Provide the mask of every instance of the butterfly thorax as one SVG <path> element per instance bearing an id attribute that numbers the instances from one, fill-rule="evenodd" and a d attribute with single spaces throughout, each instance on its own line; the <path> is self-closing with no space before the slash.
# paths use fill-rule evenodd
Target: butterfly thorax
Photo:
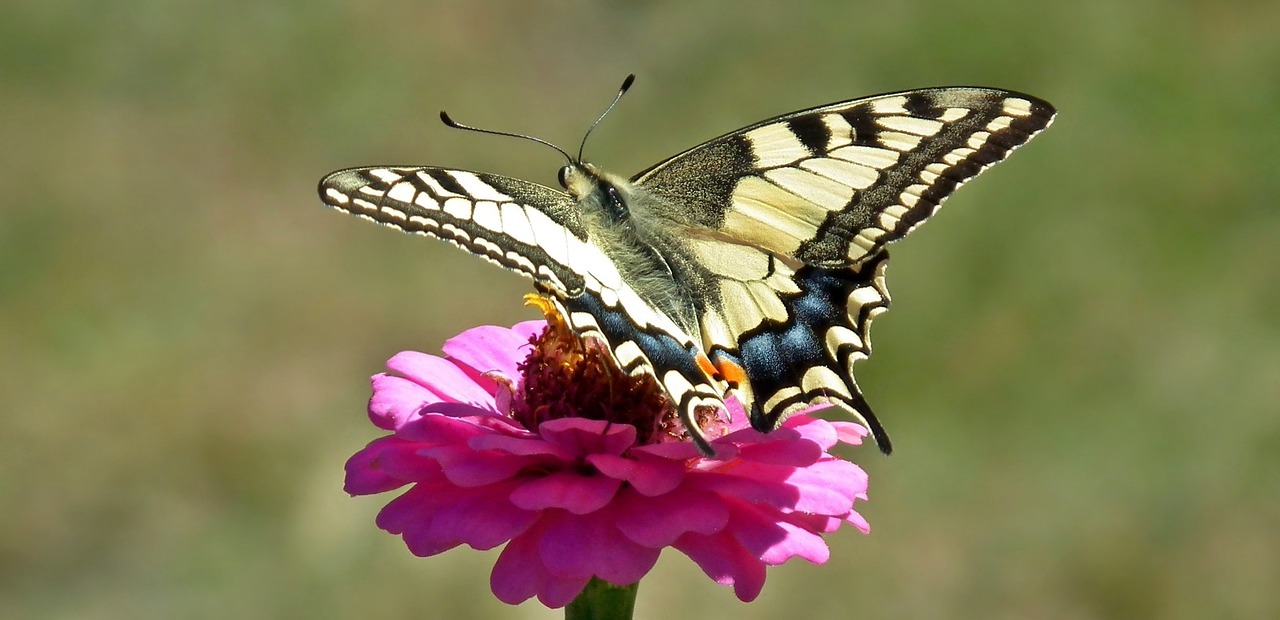
<path id="1" fill-rule="evenodd" d="M 582 221 L 591 241 L 598 245 L 615 264 L 623 280 L 686 330 L 696 334 L 698 310 L 692 285 L 701 280 L 687 251 L 677 241 L 672 231 L 662 227 L 666 220 L 660 214 L 670 210 L 660 203 L 661 199 L 619 176 L 602 171 L 588 163 L 575 163 L 561 170 L 561 183 L 577 203 Z"/>

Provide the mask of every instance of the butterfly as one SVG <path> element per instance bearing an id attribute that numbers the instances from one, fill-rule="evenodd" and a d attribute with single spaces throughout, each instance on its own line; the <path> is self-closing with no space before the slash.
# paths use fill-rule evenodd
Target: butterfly
<path id="1" fill-rule="evenodd" d="M 1028 95 L 993 88 L 947 87 L 904 91 L 844 101 L 778 116 L 717 137 L 669 158 L 628 179 L 603 170 L 537 138 L 467 127 L 440 113 L 449 126 L 530 139 L 560 150 L 568 162 L 558 173 L 561 189 L 491 173 L 423 166 L 379 166 L 342 169 L 322 178 L 319 196 L 330 207 L 404 231 L 442 239 L 532 280 L 579 337 L 604 343 L 623 372 L 651 376 L 664 388 L 700 451 L 714 453 L 695 419 L 699 407 L 721 407 L 730 392 L 742 403 L 754 428 L 767 433 L 793 412 L 821 403 L 840 404 L 862 421 L 886 455 L 891 441 L 854 380 L 854 365 L 871 354 L 869 324 L 890 305 L 884 278 L 888 260 L 886 247 L 923 223 L 957 187 L 1004 158 L 1050 124 L 1056 111 L 1049 103 Z M 630 75 L 605 114 L 632 84 Z"/>

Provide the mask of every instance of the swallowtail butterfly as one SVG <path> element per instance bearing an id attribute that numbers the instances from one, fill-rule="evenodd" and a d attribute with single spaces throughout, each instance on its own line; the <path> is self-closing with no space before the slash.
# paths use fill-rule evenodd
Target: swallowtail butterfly
<path id="1" fill-rule="evenodd" d="M 923 223 L 957 187 L 999 161 L 1050 124 L 1056 111 L 1047 102 L 1024 94 L 989 88 L 953 87 L 906 91 L 845 101 L 782 115 L 721 136 L 669 158 L 626 180 L 564 153 L 568 163 L 558 173 L 563 190 L 500 175 L 447 168 L 396 165 L 353 168 L 330 173 L 320 182 L 319 195 L 330 207 L 404 231 L 442 239 L 533 280 L 579 336 L 604 342 L 623 371 L 653 376 L 666 391 L 702 452 L 712 452 L 694 418 L 699 406 L 720 407 L 731 390 L 744 405 L 755 428 L 768 432 L 789 414 L 812 404 L 834 402 L 852 411 L 868 426 L 882 451 L 890 452 L 890 440 L 854 381 L 854 364 L 870 355 L 869 325 L 890 303 L 884 279 L 888 258 L 886 247 Z M 474 130 L 451 120 L 442 112 L 446 125 Z M 617 97 L 631 85 L 629 75 Z"/>

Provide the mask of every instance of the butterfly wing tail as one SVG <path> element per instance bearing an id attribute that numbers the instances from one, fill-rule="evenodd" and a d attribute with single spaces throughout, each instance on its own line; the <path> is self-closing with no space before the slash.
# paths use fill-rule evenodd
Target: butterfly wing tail
<path id="1" fill-rule="evenodd" d="M 855 267 L 842 269 L 801 268 L 794 278 L 801 292 L 783 298 L 790 317 L 785 324 L 769 325 L 741 337 L 737 355 L 717 350 L 717 364 L 726 359 L 741 365 L 750 383 L 739 388 L 739 397 L 750 411 L 752 426 L 764 432 L 774 429 L 786 416 L 811 406 L 824 403 L 839 403 L 850 409 L 871 432 L 880 450 L 887 454 L 893 449 L 888 435 L 860 391 L 853 374 L 855 364 L 871 354 L 869 328 L 873 319 L 888 308 L 890 299 L 883 281 L 888 255 L 882 252 Z"/>

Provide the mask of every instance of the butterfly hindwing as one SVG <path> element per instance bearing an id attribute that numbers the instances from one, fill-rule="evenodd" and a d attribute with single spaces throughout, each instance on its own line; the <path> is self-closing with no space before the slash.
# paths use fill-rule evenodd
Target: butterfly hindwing
<path id="1" fill-rule="evenodd" d="M 1006 156 L 1052 122 L 1053 107 L 1037 98 L 1007 91 L 982 88 L 936 88 L 889 94 L 827 105 L 774 118 L 725 135 L 670 158 L 635 176 L 633 182 L 679 208 L 671 217 L 689 226 L 713 230 L 722 236 L 809 264 L 835 268 L 856 264 L 901 237 L 928 218 L 958 186 Z"/>
<path id="2" fill-rule="evenodd" d="M 790 413 L 821 403 L 840 403 L 859 416 L 885 452 L 891 449 L 887 434 L 862 395 L 854 376 L 854 365 L 871 354 L 870 326 L 873 319 L 888 308 L 890 299 L 884 283 L 884 273 L 888 263 L 888 253 L 881 252 L 856 266 L 836 269 L 803 266 L 791 276 L 797 290 L 778 293 L 778 303 L 786 309 L 783 320 L 767 319 L 738 335 L 735 342 L 710 345 L 712 359 L 720 366 L 725 359 L 741 367 L 748 378 L 748 388 L 739 390 L 739 396 L 750 415 L 753 426 L 762 431 L 771 430 Z M 722 299 L 722 312 L 734 313 L 732 300 Z"/>
<path id="3" fill-rule="evenodd" d="M 884 251 L 854 266 L 831 269 L 803 264 L 751 246 L 720 240 L 689 238 L 685 245 L 698 269 L 697 276 L 684 279 L 701 282 L 699 323 L 703 348 L 724 377 L 736 383 L 736 393 L 758 430 L 773 429 L 784 416 L 811 405 L 830 402 L 841 403 L 860 416 L 884 448 L 889 448 L 887 436 L 862 397 L 853 375 L 854 364 L 870 355 L 870 321 L 888 307 L 889 299 L 883 276 L 888 260 Z M 689 272 L 689 266 L 681 264 L 680 272 Z"/>

